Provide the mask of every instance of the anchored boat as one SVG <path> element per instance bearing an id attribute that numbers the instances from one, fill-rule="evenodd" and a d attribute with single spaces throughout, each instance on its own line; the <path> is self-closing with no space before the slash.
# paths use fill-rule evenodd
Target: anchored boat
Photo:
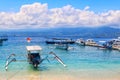
<path id="1" fill-rule="evenodd" d="M 81 38 L 76 40 L 76 44 L 83 46 L 85 46 L 85 41 Z"/>
<path id="2" fill-rule="evenodd" d="M 90 46 L 98 47 L 99 45 L 92 39 L 88 39 L 85 43 L 85 45 Z"/>
<path id="3" fill-rule="evenodd" d="M 117 38 L 119 39 L 114 39 L 113 41 L 112 48 L 118 50 L 120 50 L 120 37 Z"/>
<path id="4" fill-rule="evenodd" d="M 72 44 L 76 42 L 71 39 L 63 39 L 53 38 L 49 40 L 46 40 L 46 44 Z"/>
<path id="5" fill-rule="evenodd" d="M 30 63 L 28 64 L 32 64 L 34 68 L 37 68 L 39 65 L 40 64 L 45 60 L 47 60 L 49 62 L 48 58 L 48 54 L 45 58 L 41 58 L 41 50 L 42 50 L 41 46 L 40 46 L 34 45 L 36 46 L 26 46 L 27 52 L 27 61 Z M 5 68 L 7 72 L 8 68 L 8 65 L 9 67 L 10 63 L 18 61 L 26 61 L 26 60 L 18 60 L 14 57 L 18 55 L 13 54 L 10 54 L 6 60 Z M 59 57 L 53 52 L 48 53 L 51 54 L 52 54 L 54 59 L 55 59 L 61 64 L 65 67 L 66 67 L 66 66 L 60 58 L 61 57 Z"/>
<path id="6" fill-rule="evenodd" d="M 69 50 L 69 48 L 68 44 L 55 44 L 56 48 L 58 49 Z"/>

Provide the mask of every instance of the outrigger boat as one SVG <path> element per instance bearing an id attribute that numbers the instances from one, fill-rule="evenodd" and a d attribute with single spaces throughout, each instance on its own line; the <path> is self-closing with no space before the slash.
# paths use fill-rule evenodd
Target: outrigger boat
<path id="1" fill-rule="evenodd" d="M 42 50 L 41 46 L 34 45 L 36 46 L 26 46 L 27 52 L 27 61 L 30 63 L 28 64 L 32 64 L 34 68 L 37 68 L 39 65 L 40 64 L 45 60 L 47 60 L 49 63 L 48 56 L 44 57 L 46 58 L 41 58 L 41 50 Z M 14 57 L 17 55 L 13 54 L 10 54 L 6 60 L 5 68 L 7 72 L 8 68 L 8 66 L 9 66 L 11 62 L 22 61 L 26 61 L 26 60 L 18 60 Z M 60 58 L 61 57 L 59 57 L 53 52 L 48 53 L 51 54 L 54 56 L 54 60 L 55 59 L 61 64 L 65 67 L 66 67 L 66 66 Z"/>

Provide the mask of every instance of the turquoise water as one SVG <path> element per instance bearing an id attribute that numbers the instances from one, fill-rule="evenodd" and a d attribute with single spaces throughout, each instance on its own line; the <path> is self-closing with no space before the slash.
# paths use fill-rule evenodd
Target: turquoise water
<path id="1" fill-rule="evenodd" d="M 81 46 L 74 44 L 69 46 L 73 47 L 73 49 L 69 50 L 69 51 L 57 49 L 54 48 L 54 45 L 49 45 L 45 44 L 45 38 L 43 37 L 31 37 L 32 39 L 31 43 L 27 43 L 26 38 L 28 37 L 23 37 L 19 36 L 21 37 L 9 37 L 9 40 L 3 43 L 3 46 L 0 46 L 0 72 L 3 76 L 4 75 L 6 74 L 5 67 L 5 63 L 7 56 L 11 54 L 11 53 L 15 53 L 16 55 L 16 59 L 19 60 L 26 60 L 26 46 L 29 45 L 39 45 L 43 48 L 42 52 L 41 50 L 42 58 L 46 57 L 48 55 L 50 60 L 50 64 L 48 61 L 44 61 L 39 67 L 38 70 L 33 69 L 27 62 L 28 61 L 18 62 L 14 62 L 9 65 L 8 70 L 8 71 L 12 73 L 11 75 L 19 73 L 20 70 L 24 71 L 29 75 L 30 71 L 32 73 L 40 72 L 39 71 L 44 73 L 50 73 L 51 71 L 55 71 L 59 73 L 61 70 L 64 74 L 64 72 L 74 71 L 85 70 L 111 70 L 115 71 L 120 70 L 120 52 L 115 50 L 101 50 L 95 47 L 85 46 Z M 56 53 L 63 61 L 67 66 L 68 67 L 64 67 L 55 60 L 52 59 L 54 58 L 50 55 L 47 54 L 51 51 L 52 51 Z M 98 40 L 100 39 L 95 39 Z"/>

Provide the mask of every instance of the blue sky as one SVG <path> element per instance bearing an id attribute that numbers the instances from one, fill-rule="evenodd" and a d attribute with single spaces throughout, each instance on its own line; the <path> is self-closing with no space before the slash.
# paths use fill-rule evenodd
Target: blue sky
<path id="1" fill-rule="evenodd" d="M 90 10 L 97 12 L 101 12 L 109 10 L 120 10 L 120 0 L 15 0 L 17 1 L 13 0 L 2 0 L 0 3 L 0 11 L 10 12 L 14 12 L 12 11 L 16 12 L 19 11 L 20 7 L 25 4 L 31 4 L 35 2 L 46 3 L 48 3 L 49 8 L 53 8 L 60 7 L 70 4 L 68 5 L 71 5 L 76 8 L 82 9 L 86 6 L 90 6 Z"/>
<path id="2" fill-rule="evenodd" d="M 17 1 L 9 0 L 4 0 L 0 2 L 0 29 L 32 29 L 45 28 L 64 27 L 101 27 L 105 26 L 109 27 L 120 28 L 120 0 L 15 0 Z"/>

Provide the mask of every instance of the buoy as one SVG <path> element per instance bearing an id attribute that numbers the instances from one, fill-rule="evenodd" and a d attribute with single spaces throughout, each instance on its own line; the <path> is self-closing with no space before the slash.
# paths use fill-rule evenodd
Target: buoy
<path id="1" fill-rule="evenodd" d="M 30 42 L 31 40 L 32 39 L 28 37 L 27 40 L 27 42 Z"/>

